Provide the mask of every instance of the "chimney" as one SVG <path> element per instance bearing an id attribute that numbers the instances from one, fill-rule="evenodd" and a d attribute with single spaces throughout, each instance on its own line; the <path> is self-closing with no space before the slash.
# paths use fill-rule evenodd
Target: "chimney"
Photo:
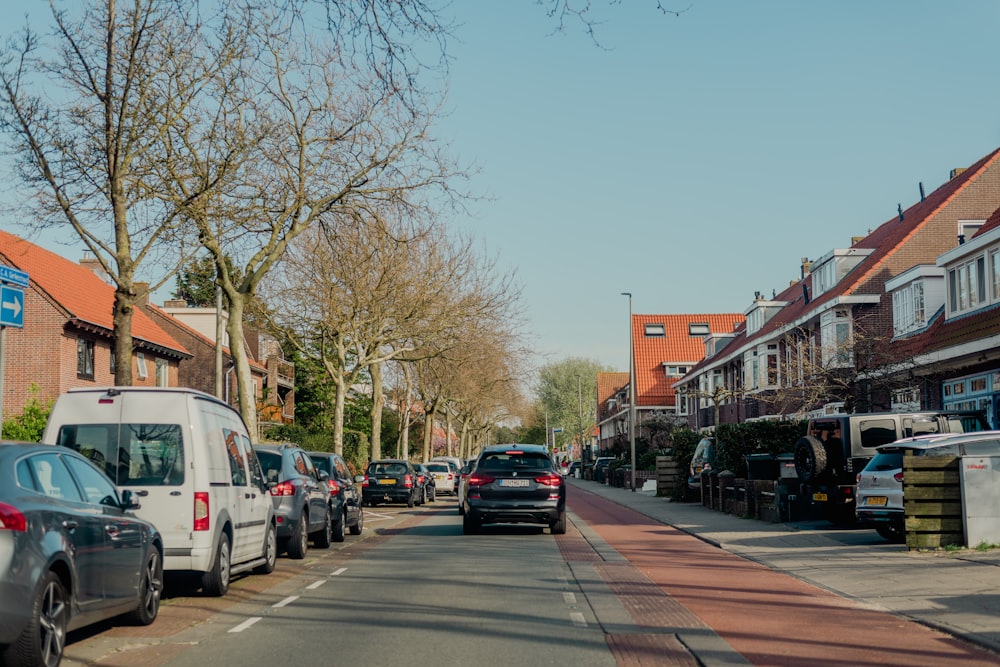
<path id="1" fill-rule="evenodd" d="M 173 300 L 166 300 L 163 305 L 163 308 L 167 309 L 171 309 L 186 308 L 188 305 L 186 301 L 182 299 L 177 299 Z"/>
<path id="2" fill-rule="evenodd" d="M 806 257 L 802 257 L 801 259 L 800 278 L 804 278 L 806 276 L 811 272 L 811 268 L 812 262 Z"/>
<path id="3" fill-rule="evenodd" d="M 920 201 L 923 202 L 925 201 L 925 195 L 924 186 L 922 182 L 919 182 Z"/>
<path id="4" fill-rule="evenodd" d="M 900 222 L 904 221 L 904 215 L 900 202 L 897 206 L 898 216 Z"/>
<path id="5" fill-rule="evenodd" d="M 953 179 L 965 171 L 966 169 L 964 166 L 959 168 L 953 168 L 950 172 L 949 180 Z"/>
<path id="6" fill-rule="evenodd" d="M 149 303 L 149 284 L 145 282 L 135 282 L 133 286 L 137 296 L 137 305 L 142 306 L 147 306 Z"/>
<path id="7" fill-rule="evenodd" d="M 851 244 L 852 246 L 864 240 L 867 237 L 861 236 L 852 236 L 851 239 Z"/>

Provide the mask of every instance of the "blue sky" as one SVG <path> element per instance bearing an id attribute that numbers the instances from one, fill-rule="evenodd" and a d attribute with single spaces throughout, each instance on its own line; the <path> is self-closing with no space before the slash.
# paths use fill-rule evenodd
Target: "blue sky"
<path id="1" fill-rule="evenodd" d="M 994 45 L 1000 4 L 992 0 L 945 3 L 916 0 L 848 0 L 840 2 L 697 0 L 680 17 L 659 14 L 655 0 L 629 0 L 620 4 L 593 0 L 600 48 L 572 23 L 567 34 L 552 34 L 554 24 L 532 0 L 453 3 L 461 43 L 454 43 L 448 114 L 436 129 L 458 157 L 480 167 L 472 186 L 489 193 L 492 200 L 475 204 L 473 218 L 454 221 L 473 231 L 520 279 L 533 343 L 545 362 L 576 355 L 628 370 L 628 300 L 619 293 L 632 292 L 635 313 L 744 312 L 757 290 L 769 295 L 798 278 L 801 257 L 816 258 L 873 229 L 919 199 L 919 182 L 930 192 L 947 180 L 951 168 L 967 166 L 1000 145 L 1000 62 Z"/>
<path id="2" fill-rule="evenodd" d="M 769 295 L 798 277 L 801 257 L 814 259 L 881 224 L 918 199 L 920 181 L 929 192 L 943 183 L 952 168 L 968 165 L 1000 145 L 1000 61 L 995 46 L 1000 7 L 996 0 L 844 0 L 834 3 L 793 0 L 663 0 L 670 9 L 689 9 L 678 16 L 660 14 L 654 0 L 591 0 L 600 47 L 571 21 L 565 34 L 552 34 L 556 24 L 534 0 L 459 0 L 448 7 L 457 24 L 446 114 L 435 129 L 456 158 L 479 169 L 470 186 L 491 199 L 472 203 L 470 216 L 448 222 L 477 235 L 502 269 L 515 271 L 522 286 L 530 340 L 543 363 L 571 356 L 590 358 L 624 371 L 628 363 L 628 300 L 619 293 L 632 292 L 634 313 L 743 312 L 758 290 Z M 52 250 L 76 260 L 83 246 L 51 244 Z M 0 227 L 23 234 L 15 215 L 0 217 Z"/>

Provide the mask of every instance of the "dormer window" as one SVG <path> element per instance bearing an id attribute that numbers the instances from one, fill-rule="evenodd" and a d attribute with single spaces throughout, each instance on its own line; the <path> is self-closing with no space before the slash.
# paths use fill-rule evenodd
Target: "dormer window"
<path id="1" fill-rule="evenodd" d="M 708 335 L 712 332 L 708 323 L 689 323 L 688 327 L 689 329 L 689 335 L 699 337 Z"/>
<path id="2" fill-rule="evenodd" d="M 869 248 L 849 248 L 847 249 L 836 249 L 825 255 L 814 263 L 811 268 L 812 274 L 812 291 L 811 298 L 814 299 L 835 287 L 839 281 L 874 251 Z"/>
<path id="3" fill-rule="evenodd" d="M 661 323 L 648 323 L 644 325 L 645 337 L 665 337 L 665 325 Z"/>
<path id="4" fill-rule="evenodd" d="M 690 366 L 684 365 L 666 365 L 666 377 L 681 377 L 687 374 L 690 370 Z"/>

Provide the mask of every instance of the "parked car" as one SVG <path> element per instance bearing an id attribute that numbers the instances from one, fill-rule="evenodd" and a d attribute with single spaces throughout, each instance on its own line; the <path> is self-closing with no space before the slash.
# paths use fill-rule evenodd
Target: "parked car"
<path id="1" fill-rule="evenodd" d="M 417 502 L 419 495 L 419 488 L 416 478 L 416 472 L 410 462 L 400 459 L 383 459 L 370 462 L 363 481 L 363 501 L 370 506 L 376 506 L 380 503 L 404 503 L 409 507 L 413 507 Z"/>
<path id="2" fill-rule="evenodd" d="M 453 470 L 452 465 L 445 461 L 431 461 L 424 465 L 428 472 L 434 477 L 435 493 L 457 495 L 458 489 L 458 474 Z"/>
<path id="3" fill-rule="evenodd" d="M 602 483 L 606 483 L 608 480 L 608 470 L 611 463 L 616 458 L 612 457 L 597 457 L 594 462 L 592 467 L 591 480 Z"/>
<path id="4" fill-rule="evenodd" d="M 413 464 L 417 475 L 418 482 L 422 488 L 421 499 L 421 504 L 427 502 L 435 502 L 437 493 L 436 484 L 436 479 L 432 473 L 427 469 L 425 464 Z"/>
<path id="5" fill-rule="evenodd" d="M 130 490 L 119 492 L 107 475 L 85 457 L 64 447 L 0 441 L 0 641 L 0 665 L 56 666 L 61 660 L 66 632 L 126 613 L 130 622 L 149 626 L 158 615 L 163 583 L 163 540 L 153 525 L 131 514 L 138 507 Z"/>
<path id="6" fill-rule="evenodd" d="M 465 462 L 460 470 L 459 476 L 458 497 L 458 511 L 459 515 L 464 516 L 464 499 L 466 495 L 467 485 L 468 478 L 475 466 L 476 459 Z"/>
<path id="7" fill-rule="evenodd" d="M 443 461 L 448 463 L 456 473 L 462 468 L 465 462 L 462 458 L 453 456 L 438 455 L 431 458 L 431 462 Z"/>
<path id="8" fill-rule="evenodd" d="M 977 456 L 1000 455 L 1000 431 L 985 431 L 977 433 L 953 434 L 938 434 L 904 439 L 878 448 L 875 455 L 857 476 L 857 506 L 856 513 L 859 524 L 872 527 L 885 539 L 894 542 L 905 541 L 904 491 L 903 458 L 908 454 L 915 456 Z"/>
<path id="9" fill-rule="evenodd" d="M 96 464 L 119 486 L 143 500 L 134 513 L 157 527 L 163 538 L 165 571 L 200 573 L 203 592 L 215 596 L 226 595 L 232 575 L 252 570 L 266 575 L 274 570 L 277 552 L 276 521 L 272 501 L 244 422 L 237 410 L 211 395 L 191 389 L 149 387 L 73 388 L 56 399 L 43 436 L 43 442 L 75 449 Z"/>
<path id="10" fill-rule="evenodd" d="M 253 447 L 264 473 L 270 492 L 277 521 L 277 533 L 280 551 L 286 551 L 292 559 L 305 558 L 310 538 L 318 548 L 328 548 L 332 541 L 333 521 L 331 517 L 328 496 L 327 475 L 319 472 L 306 452 L 293 444 L 286 443 L 273 445 L 258 444 Z"/>
<path id="11" fill-rule="evenodd" d="M 857 475 L 876 453 L 876 448 L 904 438 L 943 433 L 965 433 L 990 429 L 982 411 L 939 411 L 929 410 L 910 413 L 864 413 L 823 415 L 809 420 L 806 434 L 794 444 L 794 463 L 800 486 L 798 495 L 811 501 L 823 517 L 835 524 L 853 523 L 856 519 L 856 495 Z"/>
<path id="12" fill-rule="evenodd" d="M 463 531 L 466 535 L 478 533 L 482 525 L 496 523 L 531 523 L 547 525 L 553 534 L 563 534 L 566 530 L 566 481 L 556 469 L 544 445 L 506 444 L 485 447 L 481 452 L 473 472 L 468 476 L 466 496 L 464 500 Z"/>
<path id="13" fill-rule="evenodd" d="M 327 474 L 326 484 L 329 492 L 328 500 L 332 525 L 331 533 L 333 542 L 343 542 L 346 528 L 353 535 L 361 535 L 364 527 L 364 516 L 362 499 L 358 484 L 364 481 L 364 475 L 352 476 L 349 468 L 342 457 L 332 452 L 307 452 L 321 474 Z"/>
<path id="14" fill-rule="evenodd" d="M 568 476 L 572 476 L 578 478 L 580 477 L 581 467 L 581 461 L 572 461 L 570 464 L 566 474 Z"/>

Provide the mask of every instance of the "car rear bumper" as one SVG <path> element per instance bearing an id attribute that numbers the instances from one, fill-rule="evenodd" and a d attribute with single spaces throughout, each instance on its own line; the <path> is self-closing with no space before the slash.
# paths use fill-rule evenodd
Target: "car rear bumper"
<path id="1" fill-rule="evenodd" d="M 481 499 L 469 499 L 467 511 L 472 518 L 482 524 L 499 523 L 530 523 L 547 525 L 556 521 L 565 510 L 564 500 L 526 503 L 498 502 L 485 501 Z"/>
<path id="2" fill-rule="evenodd" d="M 362 499 L 366 502 L 374 501 L 381 502 L 408 502 L 413 492 L 412 489 L 404 488 L 379 488 L 371 490 L 364 490 Z"/>
<path id="3" fill-rule="evenodd" d="M 870 525 L 882 523 L 896 523 L 903 524 L 905 517 L 903 510 L 881 509 L 863 509 L 859 508 L 856 511 L 857 523 Z"/>

